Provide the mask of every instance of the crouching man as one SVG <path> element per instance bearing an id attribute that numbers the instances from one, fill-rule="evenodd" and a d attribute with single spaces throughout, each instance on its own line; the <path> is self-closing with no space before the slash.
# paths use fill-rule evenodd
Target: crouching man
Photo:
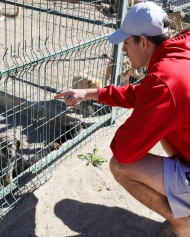
<path id="1" fill-rule="evenodd" d="M 116 132 L 110 146 L 113 153 L 113 157 L 110 163 L 110 169 L 115 179 L 133 196 L 146 206 L 153 210 L 167 219 L 170 223 L 169 229 L 164 233 L 163 237 L 190 237 L 190 123 L 190 117 L 189 113 L 190 103 L 190 81 L 189 77 L 190 59 L 190 28 L 171 38 L 169 32 L 169 20 L 167 15 L 159 6 L 152 2 L 145 1 L 134 5 L 127 13 L 123 23 L 119 29 L 109 36 L 109 41 L 113 44 L 118 44 L 123 42 L 123 50 L 129 58 L 134 68 L 146 67 L 148 72 L 140 85 L 128 85 L 117 87 L 111 85 L 105 88 L 94 89 L 68 90 L 60 93 L 54 97 L 56 99 L 61 97 L 65 97 L 65 103 L 74 107 L 76 102 L 92 99 L 96 100 L 100 103 L 105 103 L 112 106 L 118 106 L 126 108 L 133 108 L 132 114 Z M 155 144 L 161 140 L 170 152 L 169 157 L 163 157 L 147 153 Z"/>

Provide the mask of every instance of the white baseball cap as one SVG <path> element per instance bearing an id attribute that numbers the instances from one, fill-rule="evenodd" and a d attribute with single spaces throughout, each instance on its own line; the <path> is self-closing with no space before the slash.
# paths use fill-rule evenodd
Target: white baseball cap
<path id="1" fill-rule="evenodd" d="M 109 36 L 108 39 L 112 44 L 117 44 L 122 42 L 132 35 L 137 36 L 142 36 L 140 35 L 149 36 L 156 36 L 161 35 L 167 32 L 168 32 L 169 28 L 164 28 L 164 18 L 166 15 L 165 11 L 159 6 L 156 4 L 152 2 L 148 1 L 144 1 L 136 4 L 131 7 L 128 11 L 122 24 L 121 27 Z"/>

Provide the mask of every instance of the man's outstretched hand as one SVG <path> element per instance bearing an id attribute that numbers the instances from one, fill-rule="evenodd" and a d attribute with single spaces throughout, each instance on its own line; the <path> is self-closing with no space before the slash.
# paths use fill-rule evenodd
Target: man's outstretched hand
<path id="1" fill-rule="evenodd" d="M 98 89 L 71 89 L 63 91 L 58 94 L 54 96 L 54 99 L 58 99 L 63 97 L 65 100 L 65 104 L 68 105 L 73 106 L 71 107 L 76 107 L 76 103 L 77 103 L 81 101 L 89 100 L 90 99 L 94 100 L 98 100 Z"/>

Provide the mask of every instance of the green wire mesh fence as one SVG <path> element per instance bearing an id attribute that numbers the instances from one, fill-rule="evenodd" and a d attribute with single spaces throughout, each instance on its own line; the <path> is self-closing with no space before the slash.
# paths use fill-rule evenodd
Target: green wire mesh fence
<path id="1" fill-rule="evenodd" d="M 0 64 L 0 146 L 1 150 L 0 171 L 0 219 L 29 193 L 47 181 L 52 176 L 52 169 L 75 150 L 98 135 L 99 128 L 108 128 L 126 109 L 112 108 L 103 104 L 99 104 L 95 101 L 88 101 L 77 104 L 77 108 L 66 107 L 63 99 L 57 100 L 53 99 L 54 94 L 69 88 L 103 87 L 111 83 L 118 85 L 122 83 L 123 69 L 123 62 L 127 59 L 122 53 L 121 46 L 111 46 L 106 37 L 120 25 L 127 10 L 131 5 L 131 1 L 113 1 L 109 0 L 95 1 L 80 1 L 76 0 L 60 1 L 33 0 L 17 1 L 0 1 L 0 6 L 4 15 L 0 15 L 0 27 L 1 31 Z M 184 15 L 180 20 L 180 25 L 183 29 L 190 26 L 190 4 L 186 1 L 155 1 L 164 7 L 168 13 L 183 11 Z M 146 73 L 146 69 L 132 70 L 130 65 L 126 70 L 130 71 L 126 82 L 139 84 Z M 174 23 L 171 29 L 172 35 L 177 32 L 175 14 L 170 16 Z"/>

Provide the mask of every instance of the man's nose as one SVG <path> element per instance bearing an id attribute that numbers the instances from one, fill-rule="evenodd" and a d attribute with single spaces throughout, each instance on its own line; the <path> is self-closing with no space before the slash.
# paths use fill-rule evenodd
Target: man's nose
<path id="1" fill-rule="evenodd" d="M 127 50 L 125 46 L 124 47 L 123 45 L 122 50 L 125 54 L 126 52 L 127 54 Z"/>

